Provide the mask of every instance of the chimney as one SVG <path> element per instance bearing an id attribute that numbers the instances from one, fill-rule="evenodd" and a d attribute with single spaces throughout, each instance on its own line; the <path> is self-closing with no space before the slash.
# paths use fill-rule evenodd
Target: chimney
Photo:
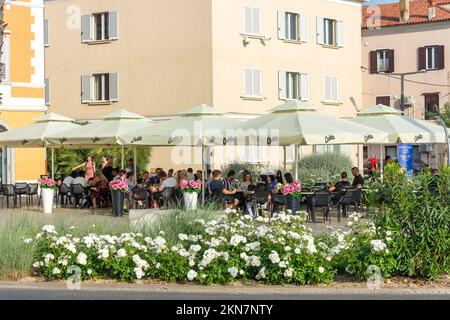
<path id="1" fill-rule="evenodd" d="M 410 7 L 409 0 L 400 0 L 400 21 L 403 22 L 408 22 L 410 18 Z"/>
<path id="2" fill-rule="evenodd" d="M 428 19 L 431 20 L 436 17 L 436 1 L 434 0 L 429 0 L 428 15 Z"/>

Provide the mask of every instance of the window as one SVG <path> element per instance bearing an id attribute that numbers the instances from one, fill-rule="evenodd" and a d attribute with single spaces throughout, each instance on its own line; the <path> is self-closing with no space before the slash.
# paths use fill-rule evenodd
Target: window
<path id="1" fill-rule="evenodd" d="M 439 109 L 439 93 L 425 93 L 424 96 L 425 116 L 425 120 L 433 120 L 435 115 L 438 113 Z"/>
<path id="2" fill-rule="evenodd" d="M 48 78 L 45 78 L 45 104 L 48 105 L 50 104 L 50 83 Z"/>
<path id="3" fill-rule="evenodd" d="M 343 22 L 334 19 L 319 17 L 317 17 L 317 40 L 318 44 L 335 47 L 342 47 L 344 43 L 344 26 Z"/>
<path id="4" fill-rule="evenodd" d="M 85 42 L 113 40 L 118 38 L 117 17 L 117 12 L 106 12 L 102 13 L 95 13 L 91 15 L 82 15 L 82 41 Z"/>
<path id="5" fill-rule="evenodd" d="M 378 96 L 380 97 L 376 97 L 376 104 L 378 105 L 382 104 L 383 105 L 391 107 L 390 106 L 390 96 Z"/>
<path id="6" fill-rule="evenodd" d="M 428 46 L 419 48 L 419 70 L 439 70 L 444 69 L 445 65 L 444 64 L 445 57 L 444 52 L 444 46 L 434 45 L 436 46 Z"/>
<path id="7" fill-rule="evenodd" d="M 383 50 L 378 50 L 370 52 L 370 72 L 373 73 L 390 73 L 394 72 L 394 50 L 386 49 L 381 49 Z"/>
<path id="8" fill-rule="evenodd" d="M 49 22 L 46 18 L 46 20 L 44 20 L 44 44 L 45 46 L 49 46 Z"/>
<path id="9" fill-rule="evenodd" d="M 307 16 L 299 15 L 301 14 L 291 12 L 279 11 L 278 14 L 278 33 L 279 39 L 294 41 L 308 42 L 308 27 L 309 21 Z"/>
<path id="10" fill-rule="evenodd" d="M 9 35 L 5 35 L 4 42 L 3 42 L 1 58 L 0 65 L 0 75 L 1 81 L 5 82 L 9 81 L 10 71 L 10 40 Z"/>
<path id="11" fill-rule="evenodd" d="M 245 93 L 245 97 L 260 97 L 262 96 L 261 87 L 261 71 L 257 69 L 250 68 L 246 68 L 244 71 L 244 81 L 245 87 L 244 89 Z"/>
<path id="12" fill-rule="evenodd" d="M 338 78 L 332 75 L 327 75 L 325 78 L 325 97 L 324 102 L 328 102 L 335 103 L 339 102 L 339 82 Z"/>
<path id="13" fill-rule="evenodd" d="M 260 35 L 261 33 L 261 11 L 259 8 L 245 7 L 244 8 L 244 32 L 245 34 L 249 34 Z"/>
<path id="14" fill-rule="evenodd" d="M 99 74 L 87 75 L 82 77 L 82 103 L 98 103 L 116 101 L 118 100 L 118 87 L 117 74 L 113 73 L 103 73 Z"/>
<path id="15" fill-rule="evenodd" d="M 296 100 L 309 101 L 309 75 L 304 73 L 293 72 L 289 72 L 279 71 L 279 98 L 283 100 Z"/>

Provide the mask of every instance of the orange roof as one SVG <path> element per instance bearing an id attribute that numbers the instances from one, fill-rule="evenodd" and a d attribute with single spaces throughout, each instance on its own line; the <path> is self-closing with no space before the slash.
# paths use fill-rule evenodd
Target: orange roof
<path id="1" fill-rule="evenodd" d="M 398 2 L 396 3 L 377 5 L 381 10 L 380 19 L 381 27 L 386 27 L 413 24 L 426 23 L 430 23 L 450 20 L 450 0 L 435 0 L 436 6 L 436 16 L 431 20 L 428 19 L 428 14 L 429 0 L 416 0 L 410 2 L 410 20 L 407 22 L 400 22 L 400 7 Z M 362 28 L 367 30 L 369 22 L 376 22 L 373 20 L 378 18 L 375 12 L 371 12 L 374 10 L 368 10 L 371 6 L 363 6 L 362 13 Z"/>

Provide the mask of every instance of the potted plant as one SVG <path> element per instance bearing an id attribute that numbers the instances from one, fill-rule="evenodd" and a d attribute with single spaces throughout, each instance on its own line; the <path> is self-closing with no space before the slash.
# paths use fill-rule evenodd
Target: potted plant
<path id="1" fill-rule="evenodd" d="M 181 189 L 183 193 L 183 197 L 186 210 L 197 210 L 198 195 L 200 192 L 202 184 L 201 180 L 196 181 L 192 180 L 192 181 L 183 180 L 180 185 Z"/>
<path id="2" fill-rule="evenodd" d="M 50 214 L 52 213 L 54 197 L 55 193 L 54 193 L 57 188 L 57 186 L 54 179 L 48 178 L 42 178 L 44 179 L 39 179 L 39 183 L 41 190 L 41 194 L 43 206 L 43 212 L 46 214 Z"/>
<path id="3" fill-rule="evenodd" d="M 126 180 L 118 179 L 114 179 L 109 183 L 110 191 L 111 189 L 111 194 L 113 210 L 113 215 L 119 217 L 123 216 L 124 210 L 124 205 L 125 193 L 127 193 L 129 189 L 128 185 Z"/>
<path id="4" fill-rule="evenodd" d="M 293 214 L 297 214 L 300 210 L 300 199 L 302 195 L 301 194 L 301 186 L 299 181 L 298 180 L 294 180 L 292 184 L 288 183 L 284 185 L 280 184 L 277 187 L 286 198 L 286 209 L 292 211 Z"/>

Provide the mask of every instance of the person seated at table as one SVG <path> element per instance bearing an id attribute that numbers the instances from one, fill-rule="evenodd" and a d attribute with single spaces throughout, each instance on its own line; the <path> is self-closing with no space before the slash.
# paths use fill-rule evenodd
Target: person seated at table
<path id="1" fill-rule="evenodd" d="M 237 190 L 234 180 L 235 175 L 235 171 L 233 170 L 230 171 L 227 176 L 227 179 L 222 181 L 221 174 L 223 173 L 219 170 L 213 170 L 213 179 L 210 183 L 210 189 L 211 199 L 216 202 L 221 203 L 224 201 L 227 208 L 235 208 L 239 204 L 239 200 L 235 197 Z"/>
<path id="2" fill-rule="evenodd" d="M 76 178 L 74 179 L 72 184 L 74 185 L 79 184 L 86 188 L 88 184 L 86 179 L 85 176 L 85 172 L 83 171 L 79 171 Z"/>
<path id="3" fill-rule="evenodd" d="M 178 182 L 176 178 L 174 177 L 169 177 L 167 173 L 164 171 L 160 171 L 159 176 L 161 183 L 159 188 L 157 190 L 161 192 L 165 190 L 163 189 L 170 188 L 175 188 L 178 186 Z"/>
<path id="4" fill-rule="evenodd" d="M 195 174 L 194 175 L 194 179 L 195 181 L 202 180 L 203 174 L 201 170 L 197 170 Z"/>
<path id="5" fill-rule="evenodd" d="M 281 171 L 282 170 L 277 170 L 276 172 L 275 179 L 277 182 L 278 183 L 284 184 L 283 175 Z"/>
<path id="6" fill-rule="evenodd" d="M 155 170 L 155 174 L 150 178 L 150 184 L 157 185 L 159 185 L 161 182 L 160 177 L 159 175 L 162 170 L 162 168 L 158 168 Z"/>
<path id="7" fill-rule="evenodd" d="M 63 179 L 62 184 L 64 184 L 68 187 L 70 188 L 74 181 L 77 176 L 77 172 L 76 171 L 72 171 L 70 175 Z"/>
<path id="8" fill-rule="evenodd" d="M 194 175 L 193 170 L 192 168 L 188 168 L 186 171 L 187 176 L 187 180 L 190 181 L 195 180 L 195 176 Z"/>
<path id="9" fill-rule="evenodd" d="M 238 191 L 240 191 L 244 192 L 248 191 L 248 187 L 253 184 L 253 181 L 251 173 L 247 170 L 246 169 L 243 173 L 242 181 L 238 183 Z"/>
<path id="10" fill-rule="evenodd" d="M 182 181 L 187 180 L 189 181 L 188 176 L 188 174 L 186 170 L 179 170 L 177 173 L 176 181 L 177 179 L 177 184 L 176 188 L 179 188 L 181 184 Z"/>
<path id="11" fill-rule="evenodd" d="M 351 171 L 354 178 L 352 183 L 352 187 L 360 189 L 363 188 L 364 184 L 364 179 L 360 173 L 359 169 L 357 167 L 353 167 Z"/>
<path id="12" fill-rule="evenodd" d="M 108 186 L 108 181 L 106 177 L 104 175 L 101 170 L 97 169 L 95 173 L 94 178 L 93 178 L 89 181 L 90 193 L 90 197 L 93 209 L 97 208 L 97 201 L 101 196 L 105 194 L 105 190 L 107 190 Z"/>
<path id="13" fill-rule="evenodd" d="M 341 180 L 336 183 L 332 188 L 331 191 L 334 191 L 338 193 L 342 193 L 344 190 L 345 189 L 351 187 L 351 184 L 348 179 L 348 175 L 347 172 L 342 172 L 341 175 Z"/>
<path id="14" fill-rule="evenodd" d="M 126 180 L 128 185 L 131 190 L 136 185 L 135 180 L 135 173 L 133 171 L 129 171 L 128 173 L 127 171 Z"/>
<path id="15" fill-rule="evenodd" d="M 142 186 L 143 187 L 147 187 L 150 183 L 150 175 L 148 171 L 144 171 L 141 178 L 138 180 L 138 184 Z"/>
<path id="16" fill-rule="evenodd" d="M 169 169 L 167 173 L 169 178 L 172 177 L 173 177 L 174 173 L 174 169 L 170 168 L 172 169 Z"/>

